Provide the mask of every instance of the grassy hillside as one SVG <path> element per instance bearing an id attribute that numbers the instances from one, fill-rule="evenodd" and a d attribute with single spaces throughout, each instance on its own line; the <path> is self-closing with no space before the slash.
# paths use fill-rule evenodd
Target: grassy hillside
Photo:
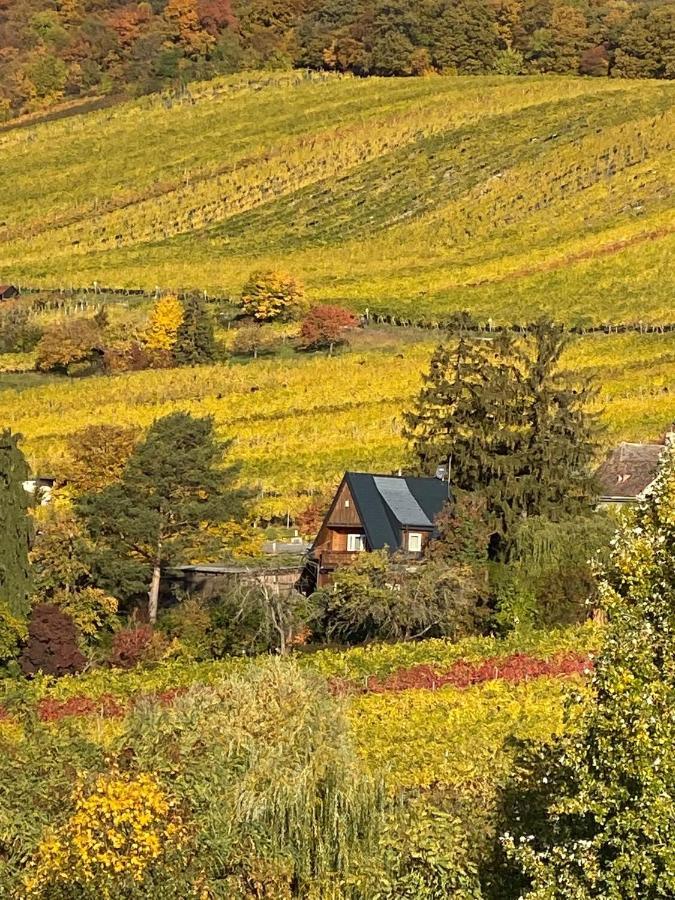
<path id="1" fill-rule="evenodd" d="M 197 415 L 212 414 L 223 437 L 233 437 L 232 458 L 241 465 L 240 480 L 258 491 L 257 508 L 264 516 L 294 514 L 307 506 L 313 494 L 332 489 L 346 468 L 390 472 L 406 462 L 406 450 L 400 434 L 401 414 L 419 388 L 419 373 L 426 368 L 435 340 L 414 329 L 368 329 L 356 337 L 352 352 L 335 357 L 299 355 L 190 369 L 156 370 L 116 376 L 75 379 L 34 376 L 0 376 L 0 420 L 25 436 L 24 447 L 32 463 L 41 471 L 59 471 L 67 436 L 84 425 L 107 423 L 149 425 L 154 419 L 179 408 Z M 607 440 L 657 438 L 672 420 L 675 376 L 675 333 L 646 335 L 632 334 L 593 335 L 578 339 L 568 350 L 564 363 L 576 371 L 595 372 L 601 387 L 600 403 L 608 427 Z"/>
<path id="2" fill-rule="evenodd" d="M 283 267 L 304 278 L 312 299 L 337 301 L 410 317 L 432 317 L 464 307 L 494 321 L 521 321 L 545 309 L 569 320 L 658 321 L 674 318 L 667 265 L 675 250 L 673 215 L 675 90 L 670 83 L 545 77 L 513 78 L 488 77 L 385 79 L 343 78 L 294 74 L 233 77 L 203 84 L 184 103 L 153 98 L 0 134 L 0 167 L 4 183 L 0 238 L 0 279 L 52 286 L 99 283 L 128 287 L 201 288 L 217 294 L 236 295 L 250 270 L 261 266 Z"/>

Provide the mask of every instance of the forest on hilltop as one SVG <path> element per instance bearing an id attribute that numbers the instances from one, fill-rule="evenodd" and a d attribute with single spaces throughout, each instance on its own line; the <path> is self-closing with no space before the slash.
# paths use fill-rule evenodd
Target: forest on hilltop
<path id="1" fill-rule="evenodd" d="M 578 0 L 424 0 L 416 5 L 386 0 L 159 0 L 135 3 L 123 0 L 0 0 L 0 120 L 83 96 L 143 94 L 190 81 L 248 69 L 304 67 L 374 75 L 555 73 L 621 77 L 672 78 L 675 73 L 675 4 L 670 0 Z"/>

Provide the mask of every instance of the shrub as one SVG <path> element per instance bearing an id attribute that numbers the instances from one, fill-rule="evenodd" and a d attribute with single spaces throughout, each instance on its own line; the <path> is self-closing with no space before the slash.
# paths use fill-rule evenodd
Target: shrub
<path id="1" fill-rule="evenodd" d="M 361 556 L 334 574 L 330 584 L 316 591 L 311 598 L 314 609 L 313 629 L 316 636 L 347 643 L 357 643 L 372 640 L 409 640 L 424 637 L 450 636 L 455 639 L 479 632 L 488 616 L 486 603 L 487 585 L 484 574 L 467 566 L 428 563 L 414 567 L 389 557 L 385 550 Z"/>
<path id="2" fill-rule="evenodd" d="M 498 602 L 505 612 L 504 602 L 511 603 L 518 594 L 522 600 L 530 598 L 526 603 L 530 610 L 531 625 L 542 628 L 555 627 L 583 621 L 598 601 L 598 591 L 593 569 L 608 558 L 614 525 L 610 517 L 603 512 L 554 522 L 542 517 L 530 517 L 517 528 L 510 562 L 502 574 L 497 574 Z M 502 623 L 507 624 L 508 613 Z"/>
<path id="3" fill-rule="evenodd" d="M 301 643 L 306 635 L 310 606 L 306 597 L 294 591 L 281 595 L 264 585 L 234 583 L 232 587 L 221 595 L 212 607 L 213 637 L 213 647 L 216 655 L 237 654 L 249 654 L 272 651 L 284 653 L 294 644 Z"/>
<path id="4" fill-rule="evenodd" d="M 234 355 L 256 357 L 268 353 L 273 352 L 276 347 L 277 337 L 274 331 L 269 327 L 253 324 L 249 325 L 243 325 L 236 330 L 230 349 Z"/>
<path id="5" fill-rule="evenodd" d="M 84 644 L 96 642 L 101 636 L 101 632 L 111 629 L 115 625 L 118 603 L 116 599 L 95 586 L 96 581 L 89 563 L 90 548 L 82 534 L 78 523 L 70 513 L 56 513 L 45 518 L 30 554 L 33 574 L 34 596 L 39 602 L 57 606 L 71 617 Z"/>
<path id="6" fill-rule="evenodd" d="M 85 659 L 79 649 L 77 631 L 71 617 L 56 606 L 48 604 L 38 604 L 33 610 L 29 625 L 27 641 L 20 659 L 20 665 L 24 675 L 33 675 L 40 671 L 45 674 L 57 676 L 77 673 L 85 666 Z"/>
<path id="7" fill-rule="evenodd" d="M 331 353 L 334 347 L 346 343 L 346 332 L 356 327 L 358 323 L 358 319 L 351 311 L 338 306 L 328 305 L 321 305 L 312 308 L 302 322 L 298 344 L 299 348 L 303 350 L 317 350 L 327 348 Z"/>
<path id="8" fill-rule="evenodd" d="M 151 368 L 166 368 L 171 362 L 169 351 L 152 350 L 137 341 L 117 342 L 111 346 L 107 346 L 104 351 L 103 363 L 105 371 L 110 374 L 115 374 L 133 371 L 140 371 Z"/>
<path id="9" fill-rule="evenodd" d="M 180 897 L 185 886 L 185 870 L 191 857 L 192 836 L 185 824 L 176 800 L 168 795 L 155 776 L 145 773 L 135 774 L 114 771 L 95 777 L 91 782 L 81 781 L 75 789 L 72 814 L 56 829 L 48 830 L 37 848 L 23 879 L 26 898 L 43 898 L 47 900 L 66 900 L 70 898 L 143 898 L 156 887 L 160 871 L 166 897 Z"/>
<path id="10" fill-rule="evenodd" d="M 34 321 L 31 311 L 23 304 L 19 302 L 6 302 L 0 311 L 0 353 L 28 353 L 36 347 L 43 334 L 42 328 Z"/>
<path id="11" fill-rule="evenodd" d="M 129 669 L 141 664 L 157 661 L 163 657 L 167 649 L 167 643 L 161 633 L 155 631 L 151 625 L 145 624 L 120 629 L 114 636 L 109 659 L 110 665 L 118 668 Z"/>
<path id="12" fill-rule="evenodd" d="M 36 367 L 43 371 L 52 371 L 73 374 L 83 374 L 96 368 L 103 353 L 103 338 L 94 320 L 81 318 L 66 318 L 46 329 L 37 346 Z M 78 366 L 85 367 L 78 370 Z"/>
<path id="13" fill-rule="evenodd" d="M 214 628 L 209 607 L 202 599 L 188 597 L 181 602 L 161 613 L 159 624 L 162 631 L 171 639 L 177 639 L 192 659 L 203 660 L 211 658 L 213 650 Z"/>
<path id="14" fill-rule="evenodd" d="M 390 820 L 384 834 L 385 873 L 379 886 L 378 900 L 480 900 L 482 896 L 475 865 L 472 860 L 466 833 L 460 821 L 453 815 L 433 806 L 427 798 L 419 798 L 405 803 Z"/>
<path id="15" fill-rule="evenodd" d="M 0 672 L 9 663 L 18 657 L 20 650 L 20 645 L 27 635 L 27 629 L 25 623 L 20 619 L 14 616 L 5 604 L 0 602 Z"/>
<path id="16" fill-rule="evenodd" d="M 242 289 L 240 305 L 244 314 L 260 322 L 279 320 L 288 321 L 300 318 L 308 307 L 303 285 L 298 279 L 288 273 L 277 271 L 263 271 L 253 273 Z"/>

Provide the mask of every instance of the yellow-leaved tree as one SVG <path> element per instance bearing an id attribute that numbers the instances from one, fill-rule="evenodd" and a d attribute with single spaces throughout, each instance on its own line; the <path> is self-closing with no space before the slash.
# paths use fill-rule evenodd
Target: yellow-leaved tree
<path id="1" fill-rule="evenodd" d="M 175 345 L 178 330 L 183 320 L 184 312 L 182 302 L 174 295 L 168 294 L 157 299 L 152 308 L 145 334 L 145 343 L 148 349 L 155 350 L 172 351 Z"/>
<path id="2" fill-rule="evenodd" d="M 288 273 L 277 271 L 254 272 L 243 287 L 240 306 L 245 314 L 251 316 L 258 322 L 275 321 L 289 321 L 301 318 L 309 307 L 304 288 L 299 279 Z"/>

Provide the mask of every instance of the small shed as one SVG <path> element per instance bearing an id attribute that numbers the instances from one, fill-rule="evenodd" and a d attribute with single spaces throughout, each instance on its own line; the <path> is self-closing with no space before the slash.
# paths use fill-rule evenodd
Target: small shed
<path id="1" fill-rule="evenodd" d="M 596 473 L 596 478 L 600 488 L 600 504 L 618 504 L 635 503 L 656 477 L 661 456 L 665 448 L 664 444 L 623 442 L 611 451 Z"/>
<path id="2" fill-rule="evenodd" d="M 0 301 L 9 300 L 19 296 L 19 291 L 17 287 L 11 284 L 0 284 Z"/>
<path id="3" fill-rule="evenodd" d="M 217 564 L 196 564 L 174 567 L 165 571 L 163 575 L 163 594 L 171 594 L 173 588 L 209 600 L 237 585 L 250 588 L 258 586 L 266 589 L 279 596 L 285 596 L 297 589 L 303 569 L 303 565 L 291 566 L 269 566 L 253 567 L 241 565 Z"/>

